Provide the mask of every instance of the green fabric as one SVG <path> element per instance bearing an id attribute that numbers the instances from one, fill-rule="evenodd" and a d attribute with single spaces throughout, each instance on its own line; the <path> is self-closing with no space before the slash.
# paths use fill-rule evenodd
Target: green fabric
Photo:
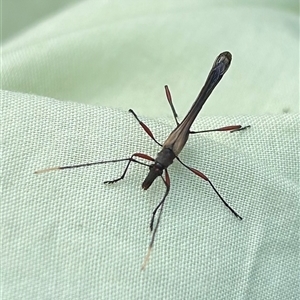
<path id="1" fill-rule="evenodd" d="M 1 126 L 2 130 L 1 265 L 1 281 L 2 299 L 295 299 L 299 297 L 299 147 L 299 129 L 298 18 L 297 12 L 281 1 L 264 2 L 258 1 L 232 1 L 226 6 L 219 1 L 157 2 L 129 2 L 121 6 L 116 2 L 85 1 L 67 7 L 5 41 L 2 56 Z M 187 112 L 201 87 L 216 56 L 225 49 L 233 53 L 232 65 L 196 120 L 193 129 L 198 130 L 236 124 L 251 125 L 251 129 L 234 133 L 211 133 L 191 136 L 180 157 L 186 164 L 200 170 L 209 177 L 221 194 L 244 219 L 240 221 L 229 212 L 208 184 L 176 162 L 170 168 L 171 187 L 149 263 L 144 272 L 140 270 L 150 240 L 149 225 L 152 212 L 166 190 L 160 179 L 146 192 L 140 188 L 148 170 L 145 166 L 132 165 L 125 180 L 113 185 L 103 185 L 103 181 L 121 176 L 126 163 L 120 163 L 38 174 L 33 171 L 49 167 L 129 157 L 133 152 L 142 152 L 154 157 L 160 148 L 145 133 L 127 109 L 132 108 L 151 129 L 161 143 L 174 127 L 174 121 L 163 91 L 163 84 L 169 84 L 180 120 Z M 75 102 L 94 103 L 99 107 Z"/>

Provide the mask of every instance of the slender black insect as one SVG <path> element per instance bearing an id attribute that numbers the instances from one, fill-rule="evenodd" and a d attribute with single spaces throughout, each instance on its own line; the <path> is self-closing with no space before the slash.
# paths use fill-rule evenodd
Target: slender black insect
<path id="1" fill-rule="evenodd" d="M 157 155 L 156 159 L 142 153 L 134 153 L 128 158 L 97 162 L 68 166 L 55 167 L 37 171 L 34 173 L 42 173 L 54 170 L 70 169 L 74 168 L 83 167 L 99 164 L 112 163 L 124 161 L 128 161 L 127 165 L 121 177 L 114 180 L 104 182 L 109 184 L 117 182 L 125 177 L 131 162 L 134 162 L 149 167 L 150 171 L 142 184 L 142 189 L 147 190 L 158 176 L 161 178 L 165 185 L 166 189 L 165 193 L 162 199 L 154 210 L 151 217 L 150 228 L 152 235 L 151 240 L 142 267 L 144 269 L 149 259 L 151 250 L 153 247 L 155 237 L 159 224 L 165 201 L 170 189 L 170 180 L 167 168 L 172 164 L 175 159 L 192 172 L 203 179 L 208 182 L 214 191 L 227 208 L 238 218 L 242 221 L 242 217 L 233 209 L 229 205 L 223 198 L 209 179 L 200 171 L 188 166 L 180 160 L 178 156 L 186 143 L 190 134 L 220 131 L 228 131 L 232 132 L 242 130 L 250 126 L 243 127 L 239 125 L 228 126 L 210 130 L 196 131 L 191 131 L 190 128 L 205 102 L 230 66 L 232 55 L 228 52 L 222 52 L 216 59 L 205 83 L 193 105 L 181 123 L 178 122 L 178 116 L 176 112 L 168 86 L 165 86 L 166 95 L 176 123 L 176 127 L 167 138 L 163 145 L 157 141 L 149 128 L 140 120 L 132 109 L 129 110 L 145 131 L 155 143 L 163 148 Z M 134 159 L 141 158 L 147 160 L 154 162 L 149 165 Z M 155 225 L 154 224 L 156 215 L 159 209 L 159 213 Z M 166 175 L 163 177 L 163 172 Z"/>

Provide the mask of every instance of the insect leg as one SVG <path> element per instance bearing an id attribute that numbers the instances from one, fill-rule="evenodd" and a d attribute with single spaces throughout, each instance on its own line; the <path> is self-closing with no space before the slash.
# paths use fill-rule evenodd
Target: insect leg
<path id="1" fill-rule="evenodd" d="M 207 176 L 206 176 L 201 172 L 200 171 L 188 166 L 184 163 L 177 157 L 176 157 L 179 162 L 188 169 L 198 176 L 207 181 L 218 196 L 220 199 L 224 204 L 235 216 L 241 220 L 242 220 L 242 217 L 232 208 L 230 206 L 223 198 L 217 190 L 212 183 L 208 178 Z"/>
<path id="2" fill-rule="evenodd" d="M 144 270 L 149 260 L 151 251 L 153 247 L 154 242 L 157 231 L 162 213 L 165 201 L 170 189 L 170 180 L 169 175 L 166 169 L 165 170 L 165 177 L 164 179 L 162 175 L 161 177 L 166 187 L 166 190 L 163 198 L 161 201 L 157 206 L 153 212 L 153 215 L 151 219 L 150 226 L 150 230 L 152 231 L 152 235 L 151 240 L 149 245 L 148 250 L 143 262 L 142 267 L 141 269 Z M 159 214 L 154 229 L 153 227 L 154 219 L 157 212 L 160 207 L 160 209 Z"/>
<path id="3" fill-rule="evenodd" d="M 199 131 L 189 131 L 190 134 L 203 133 L 209 132 L 224 131 L 230 131 L 230 133 L 243 130 L 250 127 L 250 125 L 245 126 L 243 127 L 240 125 L 231 125 L 233 126 L 228 126 L 215 129 Z"/>
<path id="4" fill-rule="evenodd" d="M 178 115 L 176 111 L 172 101 L 172 97 L 169 89 L 167 85 L 165 85 L 165 90 L 167 99 L 171 108 L 175 121 L 178 127 L 179 124 L 178 119 Z"/>
<path id="5" fill-rule="evenodd" d="M 161 145 L 155 138 L 152 132 L 148 126 L 144 123 L 141 121 L 140 120 L 136 114 L 132 109 L 129 109 L 129 112 L 132 113 L 135 118 L 139 123 L 144 130 L 150 137 L 152 140 L 160 146 L 162 147 L 162 143 Z"/>
<path id="6" fill-rule="evenodd" d="M 134 153 L 130 158 L 124 159 L 122 160 L 128 160 L 128 163 L 122 175 L 118 178 L 114 180 L 106 181 L 103 183 L 107 184 L 111 184 L 119 181 L 123 179 L 124 179 L 125 176 L 127 172 L 131 162 L 133 162 L 138 163 L 142 165 L 149 166 L 149 165 L 142 162 L 138 161 L 132 157 L 139 157 L 147 160 L 154 161 L 154 159 L 147 155 L 142 153 Z"/>

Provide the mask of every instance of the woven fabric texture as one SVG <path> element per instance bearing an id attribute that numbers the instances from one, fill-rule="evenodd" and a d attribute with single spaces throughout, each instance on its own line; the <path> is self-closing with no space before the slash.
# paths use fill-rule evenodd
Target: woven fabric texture
<path id="1" fill-rule="evenodd" d="M 2 47 L 1 133 L 2 165 L 1 224 L 1 299 L 267 299 L 299 299 L 299 196 L 299 126 L 299 24 L 293 1 L 231 1 L 225 5 L 223 1 L 127 1 L 78 1 L 74 4 L 67 0 L 64 7 L 36 19 L 22 31 L 7 38 Z M 163 84 L 169 84 L 180 121 L 184 116 L 204 82 L 215 57 L 225 49 L 233 53 L 232 65 L 194 123 L 192 129 L 201 130 L 236 124 L 251 125 L 247 130 L 233 133 L 219 132 L 191 136 L 180 157 L 187 165 L 200 170 L 209 178 L 226 201 L 243 217 L 242 222 L 234 217 L 206 182 L 176 162 L 169 168 L 171 187 L 148 266 L 141 272 L 141 266 L 150 241 L 149 225 L 153 210 L 165 194 L 165 186 L 159 178 L 147 192 L 141 186 L 149 168 L 136 164 L 131 166 L 125 179 L 113 185 L 104 185 L 103 181 L 118 178 L 126 166 L 124 162 L 34 174 L 38 169 L 129 157 L 132 153 L 139 152 L 155 157 L 160 148 L 147 135 L 127 110 L 131 107 L 151 129 L 161 144 L 176 125 L 163 92 Z M 37 7 L 31 7 L 32 16 Z M 22 11 L 20 18 L 27 14 Z"/>
<path id="2" fill-rule="evenodd" d="M 127 157 L 137 151 L 154 156 L 159 149 L 146 135 L 129 114 L 115 110 L 62 102 L 51 99 L 8 92 L 1 95 L 4 100 L 3 171 L 3 195 L 1 203 L 2 231 L 2 270 L 5 295 L 11 299 L 21 298 L 30 299 L 77 298 L 83 299 L 152 298 L 179 299 L 210 295 L 216 299 L 237 298 L 296 299 L 298 288 L 299 170 L 299 138 L 297 134 L 300 119 L 296 116 L 220 118 L 204 117 L 196 123 L 196 127 L 211 128 L 239 122 L 252 125 L 251 129 L 233 134 L 215 133 L 191 137 L 181 157 L 189 165 L 199 169 L 209 177 L 223 196 L 243 217 L 243 221 L 237 220 L 225 207 L 207 184 L 176 163 L 170 168 L 171 188 L 149 264 L 143 273 L 140 269 L 150 239 L 149 224 L 152 211 L 164 193 L 163 183 L 158 181 L 146 192 L 141 191 L 141 183 L 148 171 L 146 167 L 136 165 L 132 166 L 127 177 L 120 183 L 108 186 L 101 182 L 121 176 L 126 163 L 112 164 L 33 175 L 34 170 L 60 165 L 66 165 Z M 173 126 L 169 124 L 145 119 L 159 140 L 163 140 Z"/>

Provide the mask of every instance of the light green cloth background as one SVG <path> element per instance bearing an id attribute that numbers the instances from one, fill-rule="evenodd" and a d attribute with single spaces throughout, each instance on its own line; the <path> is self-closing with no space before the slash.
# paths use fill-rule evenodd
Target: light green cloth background
<path id="1" fill-rule="evenodd" d="M 3 2 L 2 82 L 1 101 L 2 144 L 1 251 L 1 299 L 296 299 L 299 295 L 299 77 L 299 18 L 297 1 L 190 1 L 65 1 L 49 3 L 24 1 L 24 13 L 17 1 Z M 140 268 L 150 240 L 149 225 L 152 211 L 165 193 L 164 186 L 160 179 L 145 193 L 140 185 L 148 172 L 146 167 L 133 164 L 125 180 L 114 185 L 102 185 L 103 181 L 121 176 L 125 163 L 105 165 L 35 175 L 34 170 L 48 167 L 128 157 L 135 152 L 143 152 L 154 157 L 160 149 L 143 131 L 127 110 L 132 107 L 162 143 L 175 125 L 163 89 L 164 84 L 169 84 L 180 119 L 184 117 L 204 82 L 215 57 L 225 49 L 233 53 L 232 65 L 211 97 L 193 126 L 194 131 L 235 124 L 251 125 L 250 130 L 234 133 L 210 133 L 191 137 L 180 157 L 187 164 L 204 172 L 228 202 L 244 219 L 240 222 L 224 206 L 208 184 L 177 163 L 170 167 L 171 186 L 149 264 L 143 273 Z"/>

